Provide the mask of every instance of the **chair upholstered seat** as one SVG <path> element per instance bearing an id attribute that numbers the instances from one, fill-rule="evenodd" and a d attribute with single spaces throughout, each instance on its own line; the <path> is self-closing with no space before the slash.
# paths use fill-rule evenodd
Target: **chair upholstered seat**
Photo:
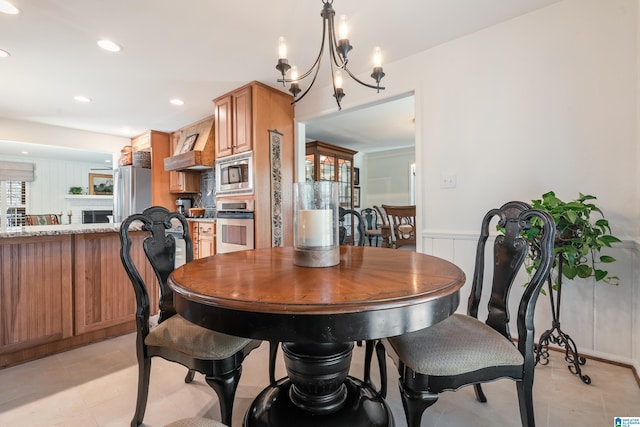
<path id="1" fill-rule="evenodd" d="M 165 427 L 226 427 L 226 425 L 221 423 L 214 420 L 203 418 L 195 417 L 191 417 L 193 418 L 188 418 L 176 421 L 166 425 Z"/>
<path id="2" fill-rule="evenodd" d="M 496 331 L 482 322 L 474 318 L 458 314 L 454 315 L 431 327 L 396 337 L 384 340 L 385 346 L 392 358 L 400 358 L 407 367 L 420 374 L 432 376 L 445 376 L 458 375 L 496 366 L 523 366 L 524 358 L 517 348 Z"/>
<path id="3" fill-rule="evenodd" d="M 220 360 L 229 357 L 242 350 L 245 356 L 254 349 L 260 346 L 261 341 L 227 335 L 207 329 L 189 322 L 179 315 L 174 315 L 151 330 L 145 339 L 145 344 L 149 346 L 156 346 L 169 348 L 199 359 L 208 360 Z"/>

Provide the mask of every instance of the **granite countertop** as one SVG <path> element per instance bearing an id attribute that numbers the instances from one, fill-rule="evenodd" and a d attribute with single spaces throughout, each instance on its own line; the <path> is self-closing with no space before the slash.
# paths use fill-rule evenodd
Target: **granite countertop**
<path id="1" fill-rule="evenodd" d="M 47 236 L 73 234 L 105 233 L 114 232 L 118 232 L 120 228 L 120 223 L 101 223 L 97 224 L 46 225 L 34 226 L 9 227 L 0 231 L 0 238 L 32 237 L 33 236 Z"/>
<path id="2" fill-rule="evenodd" d="M 93 224 L 83 224 L 49 225 L 30 226 L 8 227 L 5 229 L 0 229 L 0 238 L 32 237 L 33 236 L 46 236 L 76 234 L 119 232 L 120 227 L 120 223 L 95 223 Z M 187 218 L 188 221 L 211 223 L 215 223 L 216 218 Z M 139 224 L 136 228 L 136 223 L 131 225 L 131 229 L 140 229 Z"/>
<path id="3" fill-rule="evenodd" d="M 214 218 L 206 218 L 202 217 L 196 218 L 186 217 L 187 221 L 198 222 L 216 223 L 216 219 Z"/>

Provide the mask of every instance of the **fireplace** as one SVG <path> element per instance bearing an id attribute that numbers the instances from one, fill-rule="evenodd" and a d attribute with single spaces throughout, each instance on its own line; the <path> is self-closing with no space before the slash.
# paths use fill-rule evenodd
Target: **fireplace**
<path id="1" fill-rule="evenodd" d="M 108 215 L 112 215 L 112 210 L 82 210 L 82 223 L 108 223 L 109 221 Z"/>

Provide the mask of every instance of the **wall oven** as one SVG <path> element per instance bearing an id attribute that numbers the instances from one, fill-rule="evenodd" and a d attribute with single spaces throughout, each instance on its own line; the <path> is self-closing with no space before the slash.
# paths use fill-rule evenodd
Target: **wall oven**
<path id="1" fill-rule="evenodd" d="M 227 156 L 217 159 L 215 168 L 216 178 L 216 196 L 227 195 L 249 195 L 253 194 L 253 152 L 246 152 L 235 155 Z"/>
<path id="2" fill-rule="evenodd" d="M 216 204 L 216 253 L 224 253 L 254 249 L 254 200 L 236 200 L 222 201 L 218 200 Z"/>

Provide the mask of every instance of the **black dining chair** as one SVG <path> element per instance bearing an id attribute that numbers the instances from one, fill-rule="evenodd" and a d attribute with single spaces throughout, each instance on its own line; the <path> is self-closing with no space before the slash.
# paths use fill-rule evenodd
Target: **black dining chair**
<path id="1" fill-rule="evenodd" d="M 375 246 L 377 247 L 382 234 L 381 228 L 378 225 L 378 211 L 373 208 L 365 208 L 361 210 L 361 216 L 364 220 L 365 224 L 365 235 L 369 242 L 369 246 L 373 246 L 373 242 L 375 241 Z"/>
<path id="2" fill-rule="evenodd" d="M 231 425 L 234 398 L 242 370 L 242 362 L 249 353 L 260 345 L 261 341 L 227 335 L 195 325 L 177 314 L 173 304 L 173 293 L 166 283 L 170 273 L 174 270 L 176 243 L 174 236 L 165 234 L 175 220 L 183 226 L 182 238 L 185 242 L 187 263 L 193 260 L 193 248 L 188 225 L 184 216 L 160 206 L 146 208 L 142 213 L 128 216 L 120 225 L 121 260 L 134 288 L 136 303 L 136 313 L 135 317 L 137 330 L 136 347 L 138 362 L 138 387 L 135 413 L 131 423 L 132 427 L 142 425 L 148 397 L 151 362 L 152 358 L 158 356 L 169 361 L 180 363 L 189 369 L 184 381 L 190 384 L 196 372 L 204 374 L 206 383 L 214 389 L 219 399 L 222 423 Z M 146 258 L 132 256 L 132 234 L 137 232 L 149 233 L 142 244 Z M 150 324 L 151 311 L 149 294 L 159 292 L 159 314 L 156 327 Z M 155 273 L 157 283 L 145 283 L 140 272 L 144 269 L 147 259 Z"/>
<path id="3" fill-rule="evenodd" d="M 365 226 L 360 213 L 354 210 L 339 207 L 339 245 L 347 245 L 364 246 L 365 238 Z"/>
<path id="4" fill-rule="evenodd" d="M 482 222 L 480 237 L 478 241 L 474 275 L 466 315 L 455 314 L 431 327 L 383 340 L 384 346 L 398 368 L 400 391 L 408 427 L 416 427 L 420 425 L 423 412 L 437 401 L 439 393 L 473 384 L 478 401 L 487 402 L 480 383 L 507 377 L 516 381 L 522 427 L 535 427 L 532 393 L 535 361 L 534 354 L 534 331 L 533 316 L 538 295 L 552 267 L 555 224 L 549 213 L 534 209 L 524 202 L 510 202 L 487 213 Z M 509 328 L 509 298 L 510 290 L 529 250 L 536 257 L 534 272 L 518 304 L 517 319 L 517 344 L 514 345 Z M 498 219 L 498 226 L 502 233 L 496 237 L 493 245 L 493 259 L 485 264 L 486 243 L 489 237 L 494 218 Z M 521 233 L 533 225 L 542 229 L 541 244 L 530 243 Z M 478 319 L 478 309 L 483 289 L 488 295 L 488 316 L 485 323 Z M 484 286 L 486 264 L 493 265 L 491 286 Z"/>

